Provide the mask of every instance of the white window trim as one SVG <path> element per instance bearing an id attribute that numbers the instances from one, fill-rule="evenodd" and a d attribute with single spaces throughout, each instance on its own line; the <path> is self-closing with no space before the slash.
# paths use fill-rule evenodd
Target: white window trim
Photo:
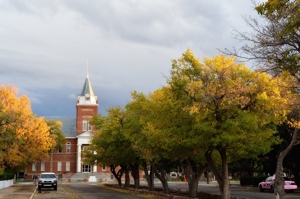
<path id="1" fill-rule="evenodd" d="M 85 131 L 87 130 L 88 123 L 87 120 L 83 120 L 83 124 L 82 122 L 83 126 L 82 124 L 82 130 Z"/>
<path id="2" fill-rule="evenodd" d="M 70 171 L 70 162 L 66 162 L 66 171 Z"/>
<path id="3" fill-rule="evenodd" d="M 88 125 L 88 131 L 92 131 L 92 126 L 89 122 Z"/>
<path id="4" fill-rule="evenodd" d="M 71 153 L 71 143 L 68 142 L 66 145 L 66 153 L 69 154 Z"/>
<path id="5" fill-rule="evenodd" d="M 36 162 L 35 162 L 33 163 L 32 164 L 32 171 L 37 171 Z"/>
<path id="6" fill-rule="evenodd" d="M 57 171 L 61 171 L 62 169 L 62 162 L 57 162 Z"/>
<path id="7" fill-rule="evenodd" d="M 41 161 L 41 171 L 45 171 L 45 162 L 43 161 Z"/>

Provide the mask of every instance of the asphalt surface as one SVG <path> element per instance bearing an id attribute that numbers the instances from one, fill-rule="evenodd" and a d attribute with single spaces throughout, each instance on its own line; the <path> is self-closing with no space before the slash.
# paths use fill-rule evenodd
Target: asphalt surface
<path id="1" fill-rule="evenodd" d="M 112 190 L 106 188 L 102 188 L 102 184 L 98 183 L 75 183 L 59 182 L 57 192 L 52 189 L 43 189 L 40 193 L 36 188 L 31 181 L 30 183 L 24 183 L 16 184 L 10 187 L 0 190 L 0 199 L 97 199 L 138 199 L 145 199 L 145 197 Z M 231 195 L 238 198 L 245 198 L 268 199 L 274 199 L 274 194 L 266 192 L 262 193 L 258 191 L 257 187 L 242 187 L 237 183 L 233 183 L 231 186 Z M 209 185 L 204 182 L 199 182 L 200 187 L 198 187 L 198 191 L 202 191 L 206 193 L 215 194 L 219 195 L 219 190 L 218 186 L 216 182 L 211 182 Z M 187 190 L 188 186 L 186 182 L 169 182 L 169 188 L 177 190 Z M 300 198 L 300 194 L 299 190 L 294 194 L 287 194 L 285 199 L 293 199 Z M 155 187 L 156 186 L 160 187 L 161 183 L 156 183 Z M 147 185 L 144 181 L 141 185 Z"/>
<path id="2" fill-rule="evenodd" d="M 37 187 L 32 184 L 34 183 L 23 183 L 21 184 L 16 184 L 10 187 L 3 189 L 0 190 L 0 199 L 32 199 L 33 196 L 35 192 L 36 188 Z"/>
<path id="3" fill-rule="evenodd" d="M 43 189 L 39 192 L 33 184 L 34 183 L 19 183 L 21 184 L 16 184 L 10 187 L 0 190 L 0 199 L 109 199 L 145 199 L 145 197 L 130 194 L 103 188 L 101 188 L 101 184 L 84 183 L 64 184 L 58 184 L 57 192 L 52 189 Z"/>
<path id="4" fill-rule="evenodd" d="M 0 190 L 0 199 L 80 199 L 103 199 L 101 198 L 110 199 L 144 199 L 145 197 L 130 194 L 102 188 L 100 183 L 68 183 L 59 181 L 57 192 L 52 189 L 43 189 L 39 192 L 32 182 L 27 182 L 16 184 L 10 187 Z M 188 186 L 186 182 L 177 182 L 173 181 L 175 182 L 169 183 L 170 188 L 180 189 L 184 186 Z M 215 181 L 209 184 L 202 182 L 202 185 L 215 187 L 217 185 Z M 144 181 L 141 185 L 147 185 Z M 176 188 L 171 186 L 178 186 Z M 156 183 L 159 185 L 161 183 Z"/>

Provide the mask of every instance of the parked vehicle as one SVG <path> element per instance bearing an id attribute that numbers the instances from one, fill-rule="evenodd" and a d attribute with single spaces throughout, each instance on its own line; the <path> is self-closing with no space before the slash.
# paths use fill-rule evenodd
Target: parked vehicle
<path id="1" fill-rule="evenodd" d="M 177 173 L 175 172 L 171 172 L 170 175 L 171 180 L 172 179 L 176 179 L 177 177 Z"/>
<path id="2" fill-rule="evenodd" d="M 259 183 L 258 186 L 259 190 L 262 192 L 266 190 L 268 190 L 272 192 L 274 192 L 274 188 L 275 174 L 274 176 L 267 177 L 265 181 Z M 287 177 L 283 177 L 285 182 L 284 187 L 284 188 L 286 192 L 293 192 L 297 189 L 297 185 L 294 181 Z"/>
<path id="3" fill-rule="evenodd" d="M 45 172 L 46 173 L 41 173 L 41 174 L 38 179 L 38 190 L 41 190 L 41 188 L 54 188 L 54 190 L 57 190 L 57 179 L 55 173 Z"/>

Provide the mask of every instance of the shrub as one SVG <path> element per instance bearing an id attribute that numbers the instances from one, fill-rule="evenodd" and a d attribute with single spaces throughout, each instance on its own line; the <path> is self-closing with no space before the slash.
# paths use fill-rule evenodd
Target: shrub
<path id="1" fill-rule="evenodd" d="M 14 172 L 10 170 L 6 170 L 1 174 L 0 175 L 0 181 L 13 179 L 14 177 Z"/>
<path id="2" fill-rule="evenodd" d="M 240 182 L 241 186 L 250 185 L 254 186 L 258 186 L 259 183 L 265 180 L 268 176 L 249 176 L 247 177 L 242 177 L 240 180 Z"/>

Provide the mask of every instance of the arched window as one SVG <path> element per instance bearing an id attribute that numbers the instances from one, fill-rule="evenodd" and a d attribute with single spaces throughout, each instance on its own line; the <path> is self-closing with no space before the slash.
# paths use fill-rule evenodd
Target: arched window
<path id="1" fill-rule="evenodd" d="M 71 151 L 71 143 L 68 142 L 66 145 L 66 153 L 68 153 L 68 155 Z"/>
<path id="2" fill-rule="evenodd" d="M 82 124 L 83 129 L 81 130 L 86 131 L 87 129 L 87 124 L 88 124 L 86 120 L 83 120 L 83 126 Z"/>
<path id="3" fill-rule="evenodd" d="M 92 126 L 89 122 L 88 125 L 88 131 L 92 131 Z"/>

